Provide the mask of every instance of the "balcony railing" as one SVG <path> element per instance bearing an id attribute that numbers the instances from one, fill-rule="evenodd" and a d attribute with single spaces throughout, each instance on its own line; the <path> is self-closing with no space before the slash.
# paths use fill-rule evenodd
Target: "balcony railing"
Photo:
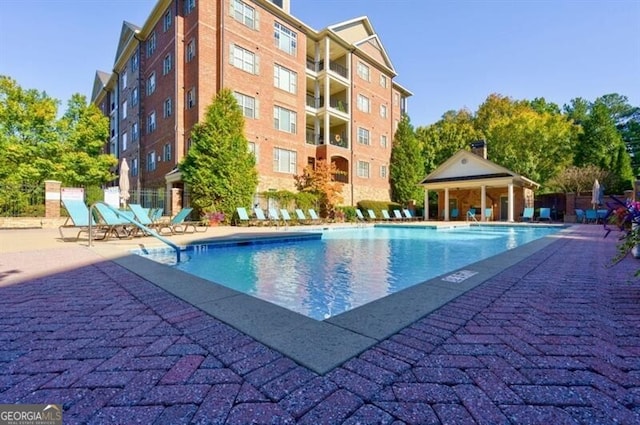
<path id="1" fill-rule="evenodd" d="M 349 111 L 349 104 L 343 101 L 335 99 L 331 99 L 330 102 L 330 107 L 334 109 L 336 109 L 341 112 L 348 113 Z"/>
<path id="2" fill-rule="evenodd" d="M 334 62 L 330 62 L 330 70 L 340 75 L 345 78 L 347 78 L 348 74 L 347 72 L 347 68 L 339 64 Z"/>
<path id="3" fill-rule="evenodd" d="M 316 98 L 312 95 L 307 94 L 306 97 L 306 105 L 313 108 L 320 108 L 322 107 L 324 103 L 322 98 Z"/>

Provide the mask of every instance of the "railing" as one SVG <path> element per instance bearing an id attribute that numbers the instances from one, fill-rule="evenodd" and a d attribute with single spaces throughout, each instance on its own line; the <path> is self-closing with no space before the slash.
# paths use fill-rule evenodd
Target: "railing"
<path id="1" fill-rule="evenodd" d="M 0 216 L 5 217 L 44 217 L 45 213 L 45 200 L 44 185 L 40 184 L 20 184 L 2 183 L 0 186 Z"/>
<path id="2" fill-rule="evenodd" d="M 345 78 L 347 78 L 348 74 L 347 72 L 347 68 L 335 62 L 330 62 L 330 67 L 329 65 L 330 70 L 340 75 Z"/>
<path id="3" fill-rule="evenodd" d="M 89 209 L 89 216 L 88 220 L 89 224 L 88 233 L 88 243 L 90 248 L 92 245 L 92 224 L 93 210 L 96 204 L 100 204 L 104 205 L 116 214 L 120 218 L 124 219 L 133 225 L 144 231 L 145 233 L 149 234 L 172 248 L 176 251 L 177 263 L 180 263 L 181 257 L 181 249 L 177 245 L 160 235 L 155 231 L 143 225 L 136 220 L 123 213 L 121 211 L 102 201 L 94 202 Z"/>

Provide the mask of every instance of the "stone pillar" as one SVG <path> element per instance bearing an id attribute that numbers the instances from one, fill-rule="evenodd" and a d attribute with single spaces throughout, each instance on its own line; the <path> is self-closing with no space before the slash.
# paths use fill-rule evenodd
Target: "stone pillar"
<path id="1" fill-rule="evenodd" d="M 514 222 L 514 184 L 509 182 L 508 187 L 508 222 Z"/>
<path id="2" fill-rule="evenodd" d="M 481 188 L 481 221 L 485 221 L 486 219 L 485 215 L 486 205 L 486 185 L 482 185 Z"/>
<path id="3" fill-rule="evenodd" d="M 429 193 L 428 189 L 425 189 L 424 194 L 424 201 L 423 218 L 425 221 L 429 219 Z"/>
<path id="4" fill-rule="evenodd" d="M 182 208 L 182 196 L 181 189 L 177 188 L 171 188 L 170 204 L 170 208 L 169 212 L 170 216 L 175 216 Z"/>
<path id="5" fill-rule="evenodd" d="M 45 183 L 45 218 L 60 218 L 61 201 L 61 181 L 46 180 Z"/>
<path id="6" fill-rule="evenodd" d="M 448 221 L 450 220 L 449 203 L 449 189 L 448 187 L 444 189 L 444 221 Z"/>
<path id="7" fill-rule="evenodd" d="M 566 196 L 565 214 L 568 215 L 575 215 L 576 195 L 575 193 L 567 193 Z"/>

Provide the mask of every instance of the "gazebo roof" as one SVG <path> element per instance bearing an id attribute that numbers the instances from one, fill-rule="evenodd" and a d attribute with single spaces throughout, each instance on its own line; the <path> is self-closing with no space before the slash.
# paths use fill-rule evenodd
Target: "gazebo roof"
<path id="1" fill-rule="evenodd" d="M 513 184 L 520 187 L 525 187 L 533 189 L 537 189 L 540 185 L 533 181 L 474 153 L 467 150 L 460 150 L 439 166 L 431 173 L 424 178 L 420 183 L 425 189 L 464 188 L 478 187 L 483 185 L 490 186 L 505 186 L 508 184 Z"/>

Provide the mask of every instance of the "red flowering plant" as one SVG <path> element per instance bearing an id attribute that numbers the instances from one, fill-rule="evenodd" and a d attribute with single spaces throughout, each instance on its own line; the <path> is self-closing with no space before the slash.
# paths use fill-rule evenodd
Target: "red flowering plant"
<path id="1" fill-rule="evenodd" d="M 608 225 L 615 225 L 622 233 L 619 239 L 620 241 L 617 247 L 618 252 L 612 260 L 611 264 L 613 265 L 618 263 L 637 247 L 640 246 L 640 202 L 631 200 L 623 201 L 612 196 L 611 197 L 613 201 L 606 203 L 608 210 L 604 220 L 605 236 L 606 238 L 613 229 Z M 640 269 L 635 272 L 636 277 L 640 276 Z"/>

